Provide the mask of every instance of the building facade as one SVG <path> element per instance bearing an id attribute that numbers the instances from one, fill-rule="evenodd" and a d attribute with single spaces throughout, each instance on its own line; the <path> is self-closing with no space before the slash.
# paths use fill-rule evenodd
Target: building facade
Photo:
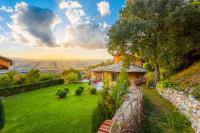
<path id="1" fill-rule="evenodd" d="M 94 85 L 102 84 L 102 83 L 105 78 L 109 78 L 111 80 L 109 81 L 115 82 L 117 81 L 119 74 L 121 71 L 123 67 L 122 62 L 122 56 L 120 55 L 115 55 L 114 57 L 115 63 L 111 65 L 100 67 L 93 69 L 92 72 L 91 79 Z M 131 86 L 135 86 L 140 84 L 146 81 L 146 74 L 147 70 L 143 68 L 143 65 L 144 61 L 142 60 L 135 60 L 127 69 L 126 67 L 126 71 L 128 74 L 129 81 L 131 84 Z"/>

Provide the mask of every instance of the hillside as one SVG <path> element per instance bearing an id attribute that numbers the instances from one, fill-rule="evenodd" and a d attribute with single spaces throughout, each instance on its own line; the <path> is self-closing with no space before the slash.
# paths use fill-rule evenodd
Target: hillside
<path id="1" fill-rule="evenodd" d="M 196 87 L 199 83 L 200 85 L 200 61 L 199 61 L 195 63 L 189 67 L 176 74 L 172 76 L 171 77 L 170 79 L 177 84 L 184 88 Z"/>

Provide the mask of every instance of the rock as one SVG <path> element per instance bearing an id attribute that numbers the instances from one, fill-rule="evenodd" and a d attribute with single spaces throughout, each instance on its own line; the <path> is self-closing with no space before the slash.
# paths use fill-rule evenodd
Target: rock
<path id="1" fill-rule="evenodd" d="M 181 113 L 182 112 L 188 117 L 192 124 L 192 126 L 196 132 L 196 133 L 200 133 L 200 101 L 197 101 L 194 96 L 191 95 L 187 96 L 184 92 L 180 92 L 176 90 L 171 89 L 167 89 L 160 93 L 161 97 L 162 96 L 166 99 L 172 102 L 176 107 L 180 109 Z M 191 92 L 191 89 L 190 90 Z"/>

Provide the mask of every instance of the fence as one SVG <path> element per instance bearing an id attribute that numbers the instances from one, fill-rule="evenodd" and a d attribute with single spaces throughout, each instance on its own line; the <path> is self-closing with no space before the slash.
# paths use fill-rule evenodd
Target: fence
<path id="1" fill-rule="evenodd" d="M 140 122 L 141 124 L 142 116 L 142 106 L 143 90 L 140 88 L 136 87 L 131 90 L 131 91 L 128 95 L 129 98 L 126 100 L 116 113 L 114 117 L 113 118 L 113 124 L 111 128 L 110 129 L 110 133 L 133 133 L 137 132 Z"/>

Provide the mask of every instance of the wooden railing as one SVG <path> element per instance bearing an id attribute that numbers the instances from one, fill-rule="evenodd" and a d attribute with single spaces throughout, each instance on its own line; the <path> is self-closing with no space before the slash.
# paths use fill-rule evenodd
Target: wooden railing
<path id="1" fill-rule="evenodd" d="M 131 133 L 136 132 L 137 129 L 139 124 L 140 124 L 142 116 L 142 104 L 143 90 L 139 88 L 135 88 L 131 90 L 134 91 L 128 95 L 132 95 L 131 98 L 124 102 L 124 104 L 120 107 L 121 109 L 116 115 L 113 119 L 113 123 L 110 129 L 110 133 Z"/>

